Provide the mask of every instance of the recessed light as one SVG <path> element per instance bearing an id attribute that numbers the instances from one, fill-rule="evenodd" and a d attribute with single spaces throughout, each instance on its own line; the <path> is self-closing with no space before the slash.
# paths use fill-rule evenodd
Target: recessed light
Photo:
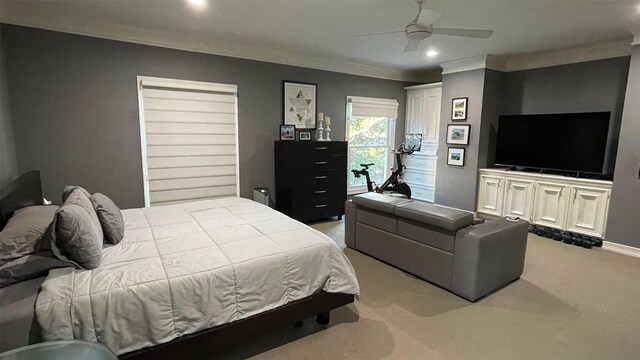
<path id="1" fill-rule="evenodd" d="M 187 0 L 187 2 L 191 5 L 196 8 L 204 8 L 207 4 L 206 0 Z"/>
<path id="2" fill-rule="evenodd" d="M 429 57 L 434 57 L 438 55 L 439 54 L 438 51 L 434 50 L 429 50 L 428 52 L 427 50 L 426 56 Z"/>

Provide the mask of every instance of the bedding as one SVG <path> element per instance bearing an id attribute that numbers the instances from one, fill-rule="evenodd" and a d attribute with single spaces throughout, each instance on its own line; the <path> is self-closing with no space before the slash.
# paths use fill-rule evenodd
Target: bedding
<path id="1" fill-rule="evenodd" d="M 40 329 L 37 323 L 34 311 L 35 307 L 38 290 L 45 278 L 44 276 L 25 281 L 0 289 L 0 307 L 2 310 L 0 318 L 0 352 L 4 352 L 13 349 L 42 341 Z"/>
<path id="2" fill-rule="evenodd" d="M 19 258 L 23 256 L 39 252 L 49 248 L 48 244 L 42 238 L 47 228 L 52 222 L 54 215 L 58 208 L 57 206 L 31 206 L 17 210 L 14 213 L 0 233 L 0 265 Z"/>
<path id="3" fill-rule="evenodd" d="M 85 269 L 94 269 L 100 266 L 104 237 L 100 222 L 91 202 L 82 189 L 78 188 L 70 193 L 64 203 L 57 211 L 47 235 L 50 240 L 51 249 L 56 257 L 61 260 Z"/>
<path id="4" fill-rule="evenodd" d="M 70 268 L 51 270 L 43 284 L 36 305 L 37 320 L 43 330 L 43 340 L 81 339 L 101 342 L 120 354 L 167 342 L 181 336 L 248 317 L 304 298 L 323 290 L 332 293 L 359 294 L 359 287 L 352 265 L 332 240 L 323 234 L 264 205 L 243 198 L 223 198 L 162 207 L 122 210 L 126 230 L 123 240 L 118 244 L 104 247 L 101 266 L 90 271 Z"/>
<path id="5" fill-rule="evenodd" d="M 109 197 L 100 193 L 96 193 L 91 196 L 91 202 L 97 215 L 104 234 L 105 240 L 113 244 L 118 244 L 122 239 L 124 235 L 124 221 L 120 210 Z"/>

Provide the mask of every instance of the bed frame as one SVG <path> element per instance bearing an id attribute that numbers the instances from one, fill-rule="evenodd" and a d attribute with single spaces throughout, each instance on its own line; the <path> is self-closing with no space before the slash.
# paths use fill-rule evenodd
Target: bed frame
<path id="1" fill-rule="evenodd" d="M 198 358 L 206 354 L 210 355 L 220 351 L 224 348 L 270 330 L 293 324 L 297 327 L 301 326 L 304 319 L 315 316 L 318 324 L 325 325 L 329 323 L 331 310 L 354 302 L 354 295 L 341 293 L 329 293 L 321 291 L 315 294 L 305 298 L 253 316 L 180 337 L 166 343 L 120 355 L 120 359 L 128 359 L 191 358 Z M 0 229 L 4 226 L 15 210 L 28 206 L 39 205 L 43 203 L 40 175 L 39 171 L 29 171 L 8 185 L 2 192 L 0 196 Z"/>

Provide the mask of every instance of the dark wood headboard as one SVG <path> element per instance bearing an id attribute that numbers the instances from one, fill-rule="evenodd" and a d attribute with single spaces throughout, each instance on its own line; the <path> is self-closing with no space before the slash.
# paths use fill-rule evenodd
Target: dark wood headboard
<path id="1" fill-rule="evenodd" d="M 43 198 L 41 185 L 40 172 L 36 170 L 32 170 L 27 172 L 12 182 L 2 189 L 2 194 L 0 194 L 0 229 L 2 229 L 13 213 L 15 211 L 24 207 L 43 204 Z"/>

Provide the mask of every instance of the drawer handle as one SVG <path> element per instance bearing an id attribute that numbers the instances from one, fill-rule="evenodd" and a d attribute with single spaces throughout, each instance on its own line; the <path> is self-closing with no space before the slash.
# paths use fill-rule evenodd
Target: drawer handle
<path id="1" fill-rule="evenodd" d="M 315 176 L 315 179 L 325 179 L 328 177 L 326 176 Z"/>
<path id="2" fill-rule="evenodd" d="M 327 190 L 318 190 L 320 191 L 315 191 L 316 194 L 320 194 L 327 193 Z"/>
<path id="3" fill-rule="evenodd" d="M 325 150 L 328 148 L 326 147 L 315 147 L 315 150 Z"/>
<path id="4" fill-rule="evenodd" d="M 327 206 L 327 204 L 323 204 L 319 205 L 315 205 L 316 208 L 323 208 Z"/>
<path id="5" fill-rule="evenodd" d="M 316 161 L 315 164 L 318 165 L 323 165 L 327 164 L 327 161 Z"/>

